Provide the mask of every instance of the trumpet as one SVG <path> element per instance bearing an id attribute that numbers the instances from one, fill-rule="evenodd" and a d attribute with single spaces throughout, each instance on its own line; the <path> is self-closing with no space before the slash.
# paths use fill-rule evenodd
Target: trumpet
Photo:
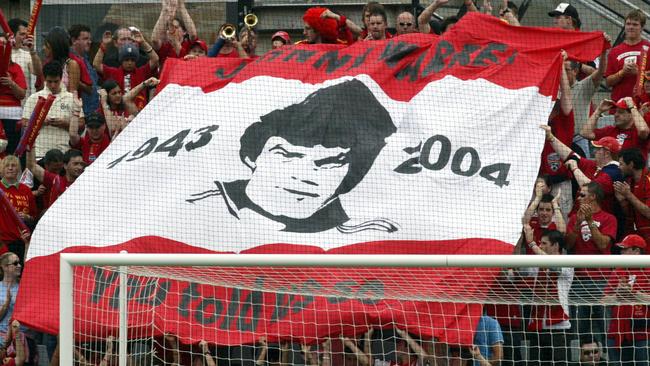
<path id="1" fill-rule="evenodd" d="M 223 26 L 221 31 L 220 34 L 221 37 L 227 40 L 231 40 L 235 38 L 236 34 L 236 26 L 232 24 L 228 23 Z"/>
<path id="2" fill-rule="evenodd" d="M 253 13 L 248 13 L 244 18 L 244 25 L 249 29 L 251 29 L 257 25 L 258 21 L 258 17 Z"/>

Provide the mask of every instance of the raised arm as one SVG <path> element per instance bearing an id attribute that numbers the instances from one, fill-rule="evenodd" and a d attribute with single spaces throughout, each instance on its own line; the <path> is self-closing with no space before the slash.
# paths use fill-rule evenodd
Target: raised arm
<path id="1" fill-rule="evenodd" d="M 551 127 L 547 125 L 541 125 L 540 127 L 545 131 L 546 135 L 546 139 L 551 145 L 556 153 L 558 153 L 563 161 L 567 159 L 568 157 L 573 151 L 567 146 L 554 136 L 552 132 Z"/>
<path id="2" fill-rule="evenodd" d="M 159 58 L 157 54 L 154 50 L 152 46 L 148 43 L 140 31 L 134 31 L 133 36 L 134 40 L 139 44 L 141 49 L 148 55 L 149 59 L 149 67 L 153 70 L 158 66 Z"/>
<path id="3" fill-rule="evenodd" d="M 561 94 L 560 98 L 560 102 L 561 112 L 565 115 L 569 115 L 573 109 L 572 94 L 571 88 L 566 70 L 563 66 L 561 70 L 560 88 Z M 568 58 L 566 51 L 562 51 L 562 57 L 565 62 Z"/>
<path id="4" fill-rule="evenodd" d="M 174 16 L 176 12 L 177 0 L 163 0 L 160 14 L 153 28 L 151 37 L 152 41 L 152 45 L 155 50 L 159 50 L 163 43 L 166 37 L 166 32 L 167 24 L 171 21 Z"/>
<path id="5" fill-rule="evenodd" d="M 114 337 L 112 335 L 107 337 L 106 342 L 106 348 L 105 353 L 99 365 L 100 366 L 106 366 L 111 365 L 111 360 L 113 356 Z"/>
<path id="6" fill-rule="evenodd" d="M 357 344 L 345 336 L 344 338 L 342 338 L 344 345 L 354 352 L 357 359 L 359 363 L 363 366 L 370 366 L 372 361 L 372 358 L 370 354 L 367 354 L 358 348 Z"/>
<path id="7" fill-rule="evenodd" d="M 264 365 L 266 361 L 266 359 L 268 352 L 268 345 L 266 337 L 261 337 L 258 341 L 258 343 L 261 349 L 260 353 L 255 363 L 257 365 Z"/>
<path id="8" fill-rule="evenodd" d="M 641 113 L 636 106 L 634 100 L 630 97 L 625 97 L 624 100 L 629 108 L 633 121 L 634 127 L 636 128 L 639 138 L 643 140 L 647 139 L 650 132 L 650 130 Z"/>
<path id="9" fill-rule="evenodd" d="M 196 27 L 185 5 L 185 0 L 178 0 L 178 8 L 177 13 L 179 17 L 183 22 L 190 39 L 194 40 L 194 39 L 198 38 L 198 35 Z"/>
<path id="10" fill-rule="evenodd" d="M 608 112 L 614 105 L 614 101 L 607 99 L 603 99 L 599 104 L 595 111 L 591 114 L 587 122 L 583 126 L 579 134 L 586 139 L 591 140 L 595 139 L 595 129 L 598 121 L 600 117 L 603 113 Z"/>
<path id="11" fill-rule="evenodd" d="M 112 43 L 112 35 L 110 31 L 105 31 L 102 38 L 102 43 L 97 51 L 95 56 L 93 60 L 93 66 L 97 72 L 101 75 L 103 75 L 103 60 L 106 48 Z"/>
<path id="12" fill-rule="evenodd" d="M 70 146 L 74 146 L 78 145 L 80 141 L 79 128 L 79 118 L 82 106 L 82 101 L 79 99 L 77 91 L 73 93 L 74 106 L 72 112 L 68 129 L 69 135 L 69 142 Z"/>
<path id="13" fill-rule="evenodd" d="M 35 154 L 33 150 L 28 148 L 26 156 L 26 163 L 27 167 L 32 173 L 40 182 L 44 182 L 45 170 L 41 166 L 36 163 Z"/>
<path id="14" fill-rule="evenodd" d="M 415 354 L 416 354 L 422 364 L 424 364 L 426 360 L 430 359 L 429 354 L 422 348 L 420 344 L 411 337 L 408 332 L 398 328 L 395 328 L 395 331 L 399 334 L 401 338 L 405 340 L 413 352 Z M 435 366 L 435 361 L 433 366 Z"/>
<path id="15" fill-rule="evenodd" d="M 522 224 L 527 224 L 530 220 L 535 212 L 541 200 L 543 194 L 543 190 L 542 183 L 537 183 L 535 186 L 535 197 L 530 203 L 526 210 L 522 219 Z"/>
<path id="16" fill-rule="evenodd" d="M 202 339 L 199 343 L 199 346 L 206 362 L 206 366 L 217 366 L 215 361 L 211 354 L 209 347 L 206 341 Z"/>
<path id="17" fill-rule="evenodd" d="M 604 49 L 601 53 L 599 57 L 599 62 L 598 67 L 595 72 L 591 74 L 591 78 L 594 86 L 598 87 L 600 84 L 607 67 L 607 56 L 609 49 Z M 606 41 L 611 45 L 612 43 L 611 37 L 607 33 L 603 32 L 603 35 Z"/>
<path id="18" fill-rule="evenodd" d="M 474 3 L 473 0 L 464 0 L 464 5 L 466 6 L 467 10 L 467 12 L 478 12 L 478 9 Z"/>
<path id="19" fill-rule="evenodd" d="M 449 2 L 449 0 L 433 0 L 430 5 L 427 6 L 418 17 L 418 27 L 420 32 L 427 34 L 431 32 L 431 28 L 429 24 L 433 15 L 437 9 Z"/>

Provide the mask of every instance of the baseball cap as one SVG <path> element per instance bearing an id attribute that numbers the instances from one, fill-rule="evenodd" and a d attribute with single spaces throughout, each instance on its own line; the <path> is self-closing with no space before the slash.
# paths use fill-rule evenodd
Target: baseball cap
<path id="1" fill-rule="evenodd" d="M 86 127 L 91 128 L 97 128 L 106 123 L 104 116 L 102 114 L 95 112 L 93 112 L 86 116 L 85 121 Z"/>
<path id="2" fill-rule="evenodd" d="M 604 148 L 610 151 L 611 153 L 616 154 L 620 152 L 621 148 L 620 144 L 616 138 L 609 136 L 607 136 L 595 141 L 592 141 L 592 145 L 595 147 L 600 148 Z"/>
<path id="3" fill-rule="evenodd" d="M 272 35 L 271 39 L 272 41 L 276 38 L 281 38 L 284 42 L 286 44 L 290 43 L 290 38 L 289 34 L 285 31 L 278 31 Z"/>
<path id="4" fill-rule="evenodd" d="M 555 17 L 561 15 L 569 16 L 575 20 L 578 28 L 580 28 L 581 24 L 580 18 L 576 8 L 568 3 L 563 2 L 558 5 L 554 10 L 549 12 L 548 15 L 551 17 Z"/>
<path id="5" fill-rule="evenodd" d="M 133 44 L 128 43 L 123 45 L 120 47 L 118 57 L 120 63 L 126 59 L 130 59 L 137 60 L 139 56 L 139 50 L 138 46 Z"/>
<path id="6" fill-rule="evenodd" d="M 626 109 L 630 109 L 624 99 L 625 98 L 621 98 L 615 103 L 614 104 L 617 108 Z"/>
<path id="7" fill-rule="evenodd" d="M 207 53 L 208 52 L 208 48 L 206 42 L 202 40 L 198 39 L 195 39 L 190 45 L 189 50 L 190 50 L 195 47 L 198 46 L 205 52 Z"/>
<path id="8" fill-rule="evenodd" d="M 625 237 L 621 242 L 616 244 L 618 247 L 626 249 L 629 248 L 637 247 L 643 249 L 647 248 L 646 247 L 646 243 L 644 239 L 640 236 L 635 234 L 630 234 Z"/>

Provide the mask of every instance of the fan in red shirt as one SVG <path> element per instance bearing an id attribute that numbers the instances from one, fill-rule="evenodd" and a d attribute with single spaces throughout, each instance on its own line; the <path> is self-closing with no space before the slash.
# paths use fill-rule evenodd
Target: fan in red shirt
<path id="1" fill-rule="evenodd" d="M 120 68 L 110 67 L 102 64 L 102 60 L 104 56 L 104 50 L 112 41 L 110 34 L 104 34 L 102 44 L 93 61 L 93 65 L 99 74 L 106 80 L 111 79 L 115 80 L 123 91 L 127 92 L 137 85 L 143 82 L 153 76 L 153 72 L 158 65 L 158 57 L 156 53 L 150 45 L 146 41 L 140 32 L 133 32 L 134 39 L 144 50 L 149 56 L 149 62 L 140 67 L 136 67 L 136 61 L 139 56 L 139 46 L 131 43 L 127 43 L 121 46 L 119 50 L 119 56 Z M 138 96 L 136 100 L 136 106 L 140 109 L 144 108 L 147 102 L 147 98 L 146 91 L 144 90 Z"/>
<path id="2" fill-rule="evenodd" d="M 606 85 L 612 88 L 611 99 L 617 101 L 624 97 L 633 96 L 638 73 L 646 70 L 639 70 L 644 53 L 647 53 L 650 47 L 650 42 L 643 40 L 641 33 L 646 22 L 646 16 L 641 10 L 636 9 L 629 12 L 625 18 L 625 27 L 624 29 L 625 37 L 623 42 L 611 50 L 608 56 L 606 75 Z"/>
<path id="3" fill-rule="evenodd" d="M 78 123 L 76 119 L 72 117 L 69 130 L 70 138 L 70 146 L 74 149 L 80 150 L 82 153 L 83 161 L 88 165 L 92 164 L 107 147 L 110 143 L 110 139 L 107 132 L 106 125 L 106 121 L 103 115 L 96 112 L 93 112 L 85 118 L 85 126 L 86 130 L 82 138 L 78 132 Z"/>
<path id="4" fill-rule="evenodd" d="M 613 305 L 611 309 L 612 313 L 607 336 L 609 344 L 614 346 L 609 348 L 610 361 L 618 361 L 622 359 L 633 360 L 639 364 L 647 364 L 649 360 L 647 343 L 648 337 L 648 321 L 650 314 L 650 309 L 646 304 L 650 302 L 650 272 L 647 268 L 633 269 L 626 269 L 620 268 L 615 270 L 610 274 L 608 283 L 603 300 L 605 304 L 619 304 L 624 303 L 624 305 Z M 644 239 L 637 235 L 627 235 L 617 246 L 621 249 L 621 255 L 642 255 L 647 245 Z"/>
<path id="5" fill-rule="evenodd" d="M 637 147 L 642 150 L 647 156 L 648 151 L 647 146 L 647 140 L 650 130 L 641 113 L 637 108 L 635 103 L 632 97 L 625 97 L 616 102 L 606 99 L 601 102 L 596 110 L 591 116 L 580 132 L 581 136 L 589 140 L 598 140 L 604 137 L 608 136 L 616 138 L 622 149 Z M 599 119 L 602 114 L 611 110 L 615 110 L 614 119 L 614 125 L 607 126 L 600 128 L 595 128 Z"/>
<path id="6" fill-rule="evenodd" d="M 38 213 L 35 200 L 30 188 L 24 184 L 19 182 L 20 175 L 22 171 L 19 159 L 13 155 L 9 155 L 0 161 L 0 188 L 3 192 L 24 224 L 33 229 Z M 22 257 L 24 253 L 24 239 L 14 215 L 9 212 L 0 212 L 0 241 L 3 245 L 0 251 L 5 252 L 10 245 L 10 250 L 18 254 Z M 0 208 L 1 211 L 7 208 Z"/>
<path id="7" fill-rule="evenodd" d="M 20 121 L 22 114 L 21 101 L 25 96 L 27 85 L 24 74 L 19 64 L 12 62 L 10 58 L 7 67 L 7 75 L 0 75 L 0 122 L 4 137 L 0 138 L 6 141 L 6 144 L 0 144 L 0 158 L 4 152 L 13 153 L 20 139 L 20 131 L 16 128 L 16 124 Z M 0 30 L 0 54 L 11 51 L 8 47 L 5 49 L 8 40 Z"/>
<path id="8" fill-rule="evenodd" d="M 648 244 L 650 241 L 650 173 L 647 168 L 645 156 L 640 149 L 633 148 L 622 150 L 619 155 L 619 167 L 626 180 L 625 182 L 615 182 L 614 186 L 616 197 L 627 214 L 626 218 L 626 234 L 638 234 L 644 238 Z M 628 226 L 628 221 L 632 224 Z"/>
<path id="9" fill-rule="evenodd" d="M 177 2 L 171 2 L 163 1 L 161 12 L 152 32 L 152 44 L 159 57 L 161 67 L 167 58 L 182 58 L 187 55 L 191 43 L 197 39 L 197 32 L 196 27 L 185 5 L 185 1 L 181 0 Z"/>
<path id="10" fill-rule="evenodd" d="M 45 199 L 45 209 L 49 208 L 68 187 L 73 184 L 76 179 L 82 174 L 86 165 L 83 160 L 82 154 L 80 150 L 71 149 L 66 152 L 63 159 L 65 175 L 61 176 L 47 171 L 37 164 L 36 165 L 35 154 L 31 149 L 27 154 L 27 167 L 33 174 L 35 178 L 42 182 L 45 187 L 48 188 L 48 195 Z"/>

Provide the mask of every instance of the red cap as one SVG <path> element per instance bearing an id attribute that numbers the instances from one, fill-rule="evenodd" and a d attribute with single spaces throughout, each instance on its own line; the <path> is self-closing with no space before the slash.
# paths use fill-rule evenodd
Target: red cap
<path id="1" fill-rule="evenodd" d="M 208 48 L 206 42 L 202 40 L 198 39 L 197 39 L 192 42 L 191 42 L 190 46 L 188 50 L 191 50 L 193 47 L 198 46 L 202 49 L 207 53 L 208 52 Z"/>
<path id="2" fill-rule="evenodd" d="M 618 247 L 626 249 L 635 247 L 643 249 L 647 248 L 646 247 L 646 243 L 644 239 L 640 236 L 635 234 L 630 234 L 632 235 L 627 235 L 621 242 L 616 244 Z"/>
<path id="3" fill-rule="evenodd" d="M 625 101 L 624 98 L 620 98 L 616 103 L 613 104 L 618 108 L 625 109 L 630 109 L 630 108 Z"/>
<path id="4" fill-rule="evenodd" d="M 620 144 L 616 138 L 610 136 L 606 136 L 596 141 L 592 141 L 592 145 L 595 147 L 600 148 L 604 148 L 608 150 L 612 153 L 614 154 L 618 154 L 620 152 L 621 148 Z"/>
<path id="5" fill-rule="evenodd" d="M 281 38 L 284 42 L 285 44 L 289 44 L 290 42 L 290 38 L 289 34 L 285 31 L 278 31 L 272 35 L 271 39 L 272 41 L 276 38 Z"/>

